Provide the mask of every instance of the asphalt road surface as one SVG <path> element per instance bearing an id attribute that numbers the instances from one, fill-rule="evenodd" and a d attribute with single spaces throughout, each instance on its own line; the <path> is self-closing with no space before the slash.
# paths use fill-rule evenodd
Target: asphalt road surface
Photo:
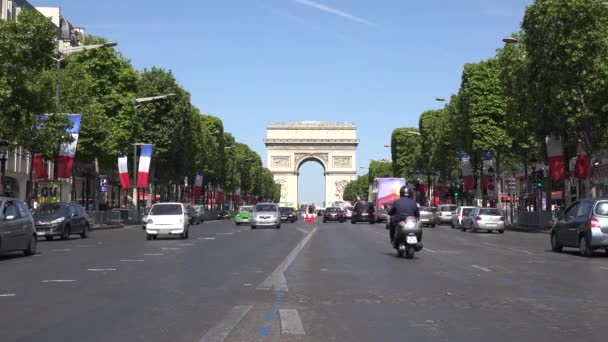
<path id="1" fill-rule="evenodd" d="M 549 235 L 508 232 L 504 234 L 466 233 L 444 226 L 424 229 L 425 248 L 413 260 L 399 259 L 390 247 L 384 225 L 303 223 L 283 224 L 281 229 L 252 229 L 225 221 L 207 223 L 192 227 L 189 240 L 165 239 L 146 241 L 141 227 L 93 232 L 88 239 L 73 238 L 68 241 L 40 241 L 38 255 L 26 258 L 14 253 L 0 256 L 0 341 L 173 341 L 177 342 L 246 341 L 593 341 L 605 341 L 608 316 L 608 254 L 599 251 L 593 259 L 581 258 L 575 251 L 558 254 L 549 251 Z"/>

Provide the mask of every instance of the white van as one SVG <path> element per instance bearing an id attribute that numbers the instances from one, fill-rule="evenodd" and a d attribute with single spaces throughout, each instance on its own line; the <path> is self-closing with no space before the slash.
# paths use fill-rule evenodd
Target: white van
<path id="1" fill-rule="evenodd" d="M 158 203 L 153 205 L 147 217 L 146 226 L 146 239 L 149 240 L 156 239 L 158 235 L 178 235 L 183 239 L 187 239 L 189 234 L 189 219 L 185 205 L 181 203 Z"/>

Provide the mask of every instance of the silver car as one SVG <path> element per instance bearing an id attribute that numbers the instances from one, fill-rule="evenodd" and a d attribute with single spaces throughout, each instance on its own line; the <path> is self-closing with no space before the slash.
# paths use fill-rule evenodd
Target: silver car
<path id="1" fill-rule="evenodd" d="M 270 226 L 279 229 L 281 228 L 281 217 L 279 211 L 279 206 L 274 203 L 258 203 L 253 209 L 252 215 L 252 219 L 251 228 L 255 229 L 259 226 Z"/>
<path id="2" fill-rule="evenodd" d="M 37 239 L 32 216 L 30 212 L 23 203 L 15 199 L 0 197 L 0 252 L 22 251 L 26 256 L 35 255 L 37 246 Z"/>
<path id="3" fill-rule="evenodd" d="M 419 208 L 420 216 L 420 224 L 423 226 L 429 226 L 436 227 L 436 221 L 435 214 L 436 208 L 434 207 L 426 206 L 422 206 Z"/>
<path id="4" fill-rule="evenodd" d="M 451 223 L 452 214 L 457 208 L 457 206 L 453 204 L 446 204 L 442 205 L 439 205 L 436 216 L 438 224 L 447 223 Z"/>
<path id="5" fill-rule="evenodd" d="M 570 205 L 560 217 L 554 225 L 551 231 L 551 247 L 553 251 L 560 252 L 563 247 L 570 247 L 579 248 L 580 254 L 586 257 L 592 256 L 595 249 L 603 249 L 608 253 L 608 198 L 601 198 L 599 199 L 583 199 Z"/>
<path id="6" fill-rule="evenodd" d="M 463 232 L 469 229 L 474 233 L 480 230 L 492 231 L 497 230 L 500 234 L 504 233 L 505 225 L 504 218 L 501 211 L 496 208 L 474 208 L 469 213 L 469 215 L 464 218 L 461 229 Z"/>
<path id="7" fill-rule="evenodd" d="M 464 217 L 468 216 L 469 212 L 476 207 L 472 206 L 459 206 L 453 214 L 451 220 L 451 227 L 454 228 L 461 228 L 462 226 L 462 222 Z"/>

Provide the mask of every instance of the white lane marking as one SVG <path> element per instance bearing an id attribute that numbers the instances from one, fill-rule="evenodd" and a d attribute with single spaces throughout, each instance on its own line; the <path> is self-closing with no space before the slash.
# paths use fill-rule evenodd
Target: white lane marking
<path id="1" fill-rule="evenodd" d="M 301 231 L 305 234 L 307 235 L 310 233 L 304 229 L 300 228 L 301 227 L 296 227 L 297 229 Z"/>
<path id="2" fill-rule="evenodd" d="M 258 285 L 257 290 L 264 290 L 288 291 L 286 280 L 284 274 L 287 269 L 293 262 L 293 261 L 300 252 L 306 245 L 313 235 L 317 231 L 318 227 L 315 227 L 308 235 L 304 237 L 300 243 L 294 248 L 272 273 L 263 282 Z"/>
<path id="3" fill-rule="evenodd" d="M 280 309 L 279 312 L 281 324 L 281 331 L 282 335 L 306 335 L 299 315 L 297 310 L 293 309 Z"/>
<path id="4" fill-rule="evenodd" d="M 176 244 L 179 246 L 193 246 L 194 244 L 189 243 L 186 243 L 182 244 Z"/>
<path id="5" fill-rule="evenodd" d="M 508 250 L 520 252 L 530 255 L 534 254 L 533 253 L 528 251 L 511 247 L 498 245 L 489 243 L 483 243 L 486 245 L 498 248 L 503 248 Z"/>
<path id="6" fill-rule="evenodd" d="M 56 250 L 51 250 L 51 252 L 69 252 L 72 250 L 70 249 L 54 249 Z"/>
<path id="7" fill-rule="evenodd" d="M 222 342 L 239 323 L 252 308 L 252 306 L 235 306 L 231 311 L 226 317 L 216 325 L 209 330 L 198 342 Z"/>
<path id="8" fill-rule="evenodd" d="M 0 297 L 14 297 L 17 295 L 15 294 L 0 294 Z"/>
<path id="9" fill-rule="evenodd" d="M 600 267 L 600 269 L 604 270 L 608 270 L 608 267 Z"/>
<path id="10" fill-rule="evenodd" d="M 158 253 L 150 253 L 146 254 L 142 254 L 145 256 L 164 256 L 164 254 Z"/>
<path id="11" fill-rule="evenodd" d="M 33 257 L 39 257 L 42 255 L 38 254 L 34 254 L 36 255 L 33 255 Z"/>
<path id="12" fill-rule="evenodd" d="M 144 262 L 144 260 L 142 259 L 121 259 L 120 262 Z"/>
<path id="13" fill-rule="evenodd" d="M 90 247 L 94 247 L 94 245 L 78 245 L 75 247 L 85 248 Z"/>
<path id="14" fill-rule="evenodd" d="M 232 235 L 235 233 L 230 232 L 232 233 L 220 233 L 220 235 Z"/>
<path id="15" fill-rule="evenodd" d="M 249 283 L 245 283 L 247 284 L 244 284 L 242 285 L 247 287 L 253 285 Z"/>
<path id="16" fill-rule="evenodd" d="M 96 272 L 101 272 L 112 271 L 116 271 L 116 269 L 114 268 L 100 269 L 90 268 L 92 269 L 87 269 L 87 271 Z"/>
<path id="17" fill-rule="evenodd" d="M 165 247 L 160 249 L 164 250 L 178 250 L 181 248 L 169 247 Z"/>
<path id="18" fill-rule="evenodd" d="M 431 253 L 438 253 L 438 251 L 432 250 L 425 247 L 423 248 L 426 252 L 427 251 Z"/>
<path id="19" fill-rule="evenodd" d="M 490 269 L 475 265 L 471 265 L 471 267 L 487 272 L 491 272 L 491 270 Z"/>
<path id="20" fill-rule="evenodd" d="M 72 282 L 76 282 L 76 280 L 64 279 L 56 279 L 54 280 L 43 280 L 40 282 L 45 283 L 55 283 Z"/>
<path id="21" fill-rule="evenodd" d="M 215 240 L 215 238 L 211 237 L 207 237 L 209 238 L 204 238 L 204 240 Z"/>
<path id="22" fill-rule="evenodd" d="M 320 271 L 324 272 L 329 270 L 325 268 L 324 268 L 320 269 Z"/>

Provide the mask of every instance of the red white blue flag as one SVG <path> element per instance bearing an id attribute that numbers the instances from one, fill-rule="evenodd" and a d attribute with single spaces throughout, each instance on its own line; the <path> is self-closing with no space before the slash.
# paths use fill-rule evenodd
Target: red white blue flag
<path id="1" fill-rule="evenodd" d="M 68 118 L 72 125 L 72 128 L 68 130 L 72 135 L 73 141 L 69 143 L 65 143 L 61 145 L 59 155 L 57 161 L 58 165 L 57 170 L 57 178 L 70 178 L 72 175 L 74 161 L 77 145 L 79 134 L 81 118 L 81 114 L 69 114 Z"/>
<path id="2" fill-rule="evenodd" d="M 148 177 L 152 152 L 152 144 L 145 144 L 141 146 L 141 151 L 138 170 L 137 181 L 137 188 L 147 188 L 148 184 Z"/>
<path id="3" fill-rule="evenodd" d="M 123 189 L 127 189 L 131 187 L 130 182 L 128 171 L 128 159 L 126 155 L 125 155 L 118 157 L 118 166 L 119 174 L 121 185 Z"/>
<path id="4" fill-rule="evenodd" d="M 195 197 L 199 197 L 201 194 L 202 187 L 203 181 L 203 172 L 198 172 L 195 179 L 194 190 L 194 195 Z"/>

